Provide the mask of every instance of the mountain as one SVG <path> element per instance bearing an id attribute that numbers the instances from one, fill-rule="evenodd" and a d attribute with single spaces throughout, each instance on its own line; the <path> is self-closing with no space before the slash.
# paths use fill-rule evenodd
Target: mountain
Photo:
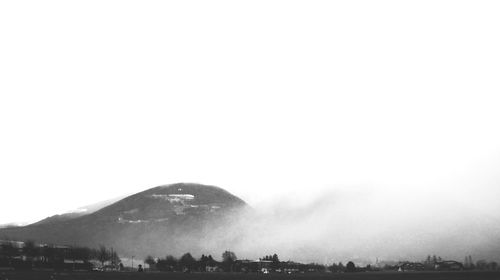
<path id="1" fill-rule="evenodd" d="M 46 218 L 35 223 L 32 225 L 47 224 L 51 224 L 66 221 L 87 215 L 95 212 L 120 200 L 126 196 L 122 196 L 116 198 L 103 201 L 97 203 L 84 206 L 77 209 L 73 211 L 61 214 L 54 215 Z"/>
<path id="2" fill-rule="evenodd" d="M 81 245 L 96 247 L 102 244 L 113 248 L 124 256 L 145 256 L 149 254 L 160 256 L 168 254 L 179 255 L 189 251 L 193 253 L 206 252 L 212 234 L 217 234 L 237 218 L 238 213 L 247 208 L 247 204 L 241 199 L 218 187 L 198 184 L 183 183 L 160 186 L 129 196 L 89 214 L 81 215 L 66 215 L 52 217 L 27 226 L 0 229 L 0 236 L 18 240 L 34 240 L 35 242 L 66 245 Z"/>

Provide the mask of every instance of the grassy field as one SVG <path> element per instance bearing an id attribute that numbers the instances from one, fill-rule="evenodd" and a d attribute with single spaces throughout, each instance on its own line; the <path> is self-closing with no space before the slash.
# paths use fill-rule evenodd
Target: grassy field
<path id="1" fill-rule="evenodd" d="M 108 272 L 74 272 L 66 273 L 40 272 L 20 272 L 11 271 L 0 273 L 0 280 L 42 280 L 46 279 L 65 280 L 73 279 L 78 280 L 108 280 L 119 279 L 170 280 L 182 280 L 186 279 L 199 280 L 235 280 L 239 279 L 246 280 L 263 280 L 267 279 L 278 280 L 292 279 L 343 280 L 356 279 L 365 280 L 419 280 L 421 279 L 432 280 L 496 280 L 500 279 L 500 272 L 410 272 L 379 272 L 343 274 L 321 273 L 323 274 L 293 274 L 289 275 L 281 274 L 271 274 L 267 275 L 259 274 L 216 273 L 192 273 L 188 274 L 178 273 L 152 273 Z"/>

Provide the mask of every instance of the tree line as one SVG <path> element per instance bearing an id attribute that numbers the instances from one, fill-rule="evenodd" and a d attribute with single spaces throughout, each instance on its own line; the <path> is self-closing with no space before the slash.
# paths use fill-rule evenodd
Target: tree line
<path id="1" fill-rule="evenodd" d="M 38 244 L 30 240 L 23 242 L 3 241 L 0 241 L 0 267 L 11 267 L 17 269 L 61 269 L 84 270 L 89 270 L 93 268 L 95 263 L 100 263 L 101 267 L 119 268 L 121 263 L 118 253 L 114 250 L 103 245 L 96 248 L 91 248 L 83 246 L 65 246 Z"/>
<path id="2" fill-rule="evenodd" d="M 445 260 L 438 256 L 429 256 L 421 262 L 400 261 L 389 264 L 376 263 L 363 266 L 358 266 L 352 261 L 348 261 L 345 265 L 341 262 L 329 265 L 325 265 L 313 263 L 306 264 L 292 261 L 281 261 L 277 254 L 267 255 L 254 261 L 248 260 L 241 260 L 237 258 L 235 253 L 230 251 L 225 251 L 221 257 L 222 261 L 217 261 L 210 255 L 203 255 L 198 259 L 194 258 L 190 253 L 186 253 L 179 258 L 169 255 L 164 258 L 155 258 L 149 255 L 144 261 L 150 270 L 154 270 L 174 272 L 176 271 L 189 272 L 193 271 L 198 272 L 214 271 L 227 272 L 262 272 L 266 273 L 273 272 L 291 273 L 306 272 L 331 272 L 335 273 L 377 271 L 442 271 L 465 270 L 498 270 L 498 266 L 496 262 L 488 262 L 484 260 L 473 262 L 471 256 L 466 257 L 466 262 L 462 263 L 451 260 Z"/>
<path id="3" fill-rule="evenodd" d="M 305 264 L 289 261 L 280 261 L 277 254 L 267 255 L 257 260 L 238 259 L 234 252 L 227 250 L 221 254 L 221 261 L 217 261 L 210 255 L 202 255 L 197 259 L 193 257 L 190 253 L 186 253 L 178 258 L 168 254 L 165 258 L 155 258 L 148 255 L 143 262 L 148 265 L 148 269 L 153 270 L 173 272 L 261 272 L 265 273 L 274 272 L 316 272 L 325 271 L 326 267 L 322 265 L 313 263 Z"/>
<path id="4" fill-rule="evenodd" d="M 328 265 L 313 263 L 306 264 L 292 261 L 281 261 L 277 254 L 266 255 L 256 260 L 238 259 L 234 252 L 227 250 L 222 253 L 220 262 L 209 255 L 202 254 L 200 258 L 196 258 L 190 253 L 186 253 L 179 257 L 168 255 L 163 258 L 156 258 L 148 255 L 144 260 L 148 270 L 171 272 L 257 272 L 265 273 L 276 272 L 286 273 L 311 272 L 337 272 L 385 271 L 389 270 L 406 271 L 457 270 L 499 270 L 497 262 L 490 262 L 483 260 L 473 261 L 471 256 L 467 256 L 463 263 L 450 260 L 444 260 L 438 256 L 429 256 L 421 262 L 400 261 L 382 264 L 377 262 L 375 265 L 357 266 L 351 260 L 345 265 L 341 262 Z M 37 244 L 30 240 L 23 242 L 19 242 L 0 240 L 0 267 L 11 267 L 17 269 L 89 270 L 98 268 L 100 270 L 121 270 L 125 269 L 117 252 L 112 248 L 101 245 L 97 248 L 92 248 L 81 246 L 64 246 Z M 138 271 L 143 271 L 140 264 Z"/>

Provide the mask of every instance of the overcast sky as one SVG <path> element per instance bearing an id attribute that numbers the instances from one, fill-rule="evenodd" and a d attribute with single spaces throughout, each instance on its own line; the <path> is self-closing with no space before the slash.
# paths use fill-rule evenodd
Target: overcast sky
<path id="1" fill-rule="evenodd" d="M 220 186 L 254 205 L 285 197 L 299 199 L 328 190 L 366 189 L 387 193 L 388 200 L 414 192 L 433 193 L 459 201 L 467 200 L 472 207 L 495 213 L 500 194 L 500 4 L 496 1 L 1 1 L 0 9 L 0 223 L 33 221 L 85 205 L 164 184 L 179 182 L 196 182 Z"/>

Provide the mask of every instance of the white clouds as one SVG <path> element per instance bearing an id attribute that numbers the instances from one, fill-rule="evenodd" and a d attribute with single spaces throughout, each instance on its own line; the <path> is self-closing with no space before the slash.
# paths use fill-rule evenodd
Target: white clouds
<path id="1" fill-rule="evenodd" d="M 499 50 L 497 4 L 493 2 L 421 2 L 412 4 L 388 1 L 383 3 L 359 2 L 353 3 L 256 1 L 241 4 L 230 1 L 173 3 L 120 1 L 55 2 L 48 3 L 22 2 L 1 4 L 0 15 L 1 94 L 0 98 L 2 193 L 14 198 L 22 188 L 33 194 L 31 204 L 41 211 L 11 214 L 9 210 L 17 205 L 17 201 L 2 203 L 0 222 L 32 220 L 81 205 L 158 185 L 180 181 L 192 181 L 219 185 L 255 203 L 262 201 L 261 192 L 266 190 L 270 196 L 306 187 L 319 190 L 339 185 L 410 186 L 447 191 L 459 185 L 464 198 L 477 188 L 497 193 L 498 179 L 495 168 L 499 154 L 498 105 Z M 73 197 L 46 205 L 68 193 Z"/>

